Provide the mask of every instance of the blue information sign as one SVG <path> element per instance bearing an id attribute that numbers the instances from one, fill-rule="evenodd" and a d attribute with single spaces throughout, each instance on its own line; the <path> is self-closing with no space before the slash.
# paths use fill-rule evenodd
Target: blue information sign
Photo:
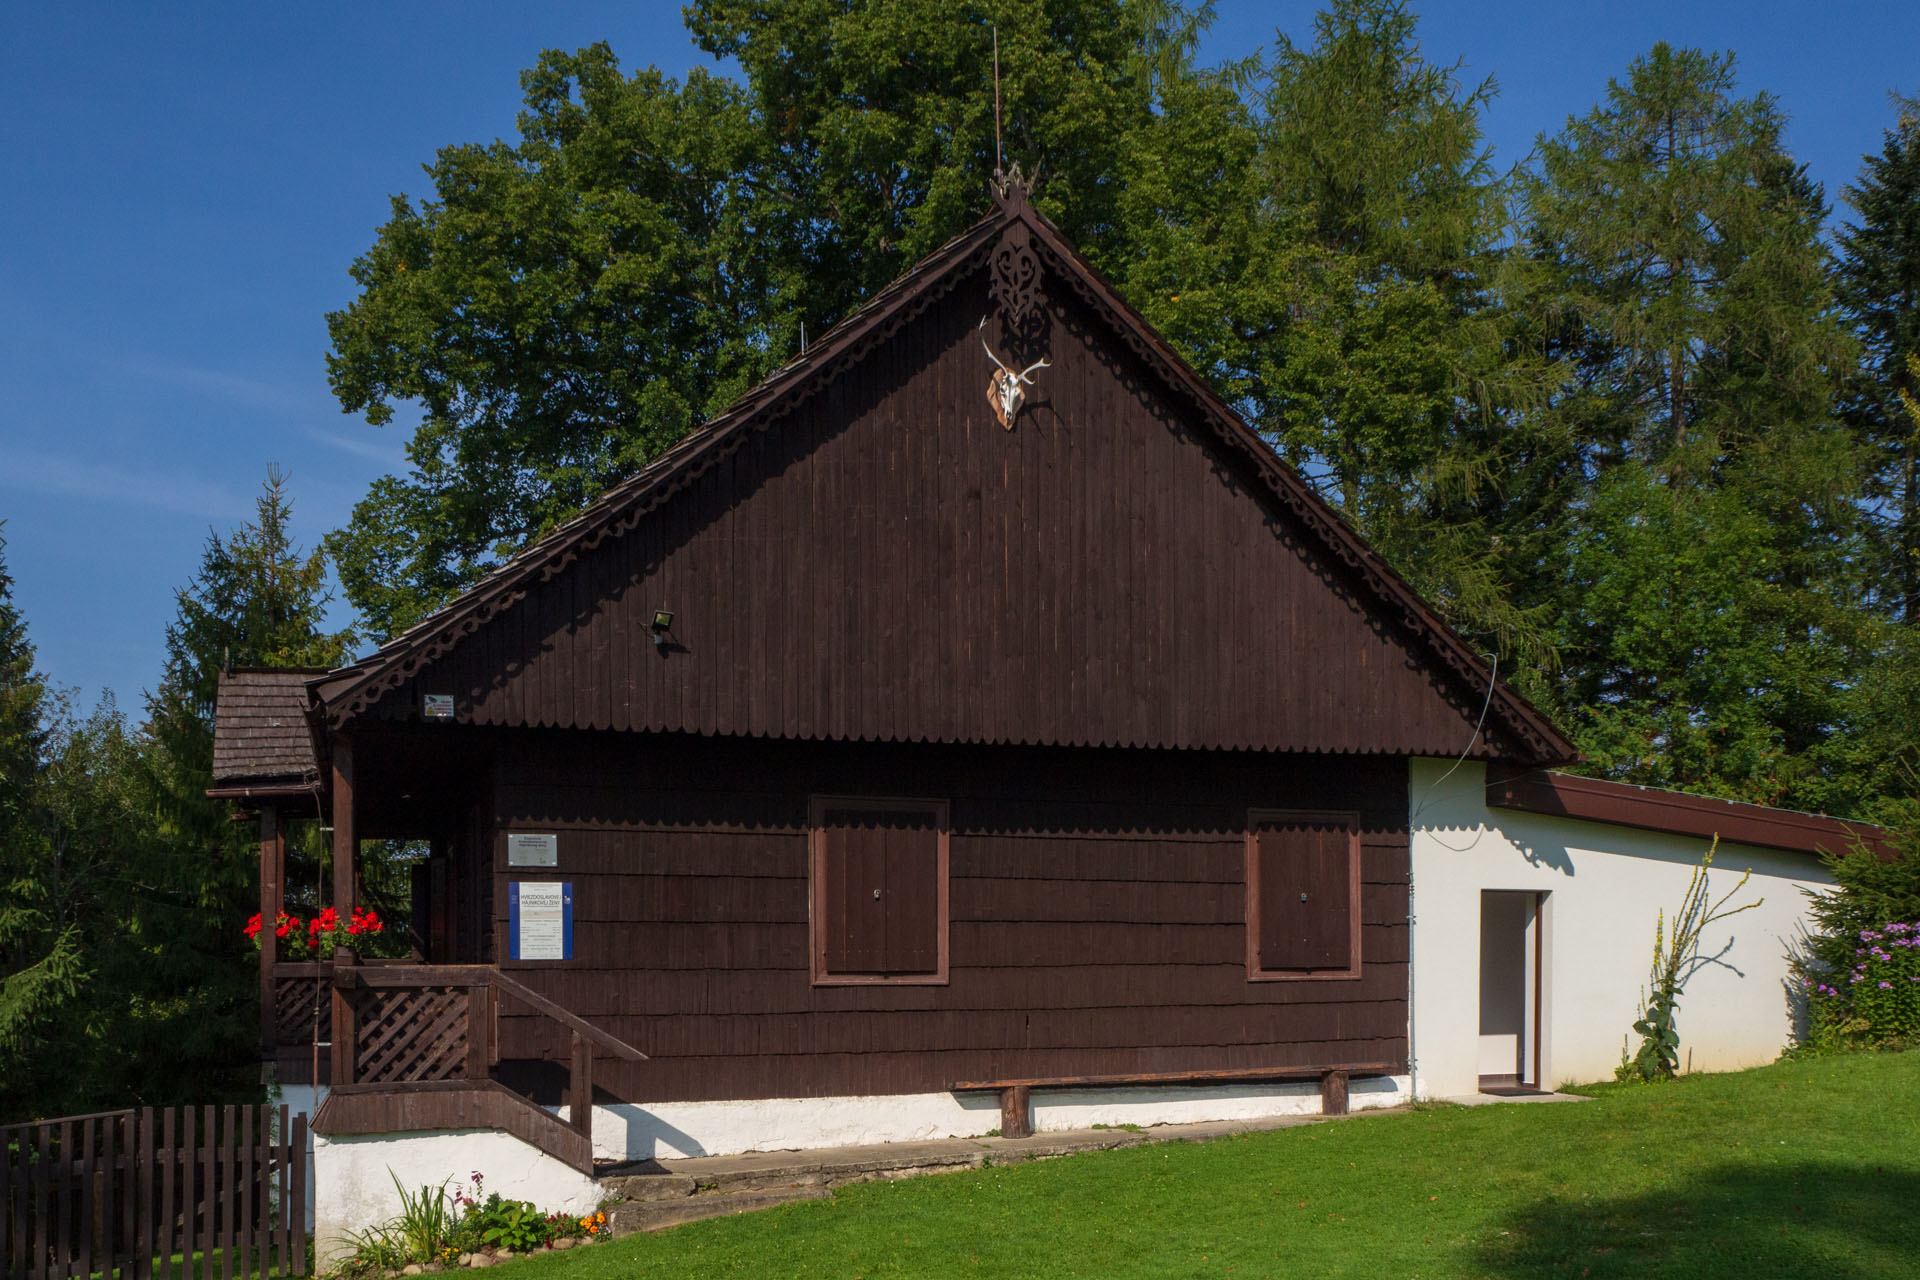
<path id="1" fill-rule="evenodd" d="M 534 882 L 516 881 L 509 884 L 509 926 L 511 958 L 517 960 L 565 960 L 573 958 L 573 906 L 570 882 Z"/>

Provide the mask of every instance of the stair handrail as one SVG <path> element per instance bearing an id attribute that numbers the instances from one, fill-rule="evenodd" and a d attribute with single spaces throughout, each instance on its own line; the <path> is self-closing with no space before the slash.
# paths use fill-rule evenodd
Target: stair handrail
<path id="1" fill-rule="evenodd" d="M 494 992 L 510 998 L 570 1030 L 572 1037 L 566 1124 L 585 1139 L 589 1165 L 592 1151 L 593 1050 L 595 1046 L 624 1061 L 646 1061 L 647 1054 L 574 1014 L 490 964 L 419 964 L 402 962 L 371 965 L 335 964 L 332 979 L 335 997 L 336 1074 L 353 1083 L 357 1033 L 354 1015 L 343 994 L 350 989 L 457 987 L 468 990 L 468 1079 L 487 1080 L 494 1050 L 491 1029 Z"/>
<path id="2" fill-rule="evenodd" d="M 384 964 L 375 966 L 356 966 L 348 971 L 350 985 L 379 988 L 488 985 L 563 1026 L 613 1056 L 626 1061 L 648 1061 L 645 1053 L 571 1012 L 491 965 Z"/>

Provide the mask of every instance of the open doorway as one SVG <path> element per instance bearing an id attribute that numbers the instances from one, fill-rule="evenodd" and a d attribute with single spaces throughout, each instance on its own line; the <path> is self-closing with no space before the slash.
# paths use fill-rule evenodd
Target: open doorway
<path id="1" fill-rule="evenodd" d="M 1481 904 L 1479 1020 L 1479 1082 L 1482 1093 L 1540 1092 L 1543 1064 L 1542 1027 L 1545 894 L 1515 891 L 1482 891 Z"/>

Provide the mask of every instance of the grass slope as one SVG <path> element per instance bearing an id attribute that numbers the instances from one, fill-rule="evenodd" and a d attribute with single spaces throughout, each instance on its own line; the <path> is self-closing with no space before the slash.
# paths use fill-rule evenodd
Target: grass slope
<path id="1" fill-rule="evenodd" d="M 1430 1109 L 1197 1144 L 1162 1144 L 969 1173 L 844 1188 L 831 1200 L 698 1224 L 513 1264 L 515 1276 L 584 1280 L 612 1277 L 1268 1277 L 1769 1277 L 1915 1277 L 1920 1262 L 1920 1052 L 1807 1060 L 1658 1087 L 1594 1086 L 1592 1103 Z"/>

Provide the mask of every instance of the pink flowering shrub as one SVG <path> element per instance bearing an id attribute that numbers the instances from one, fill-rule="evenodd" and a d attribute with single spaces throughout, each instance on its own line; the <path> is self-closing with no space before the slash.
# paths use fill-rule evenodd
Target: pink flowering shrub
<path id="1" fill-rule="evenodd" d="M 1920 922 L 1896 922 L 1880 927 L 1859 930 L 1851 967 L 1845 971 L 1801 979 L 1808 994 L 1814 1043 L 1827 1047 L 1888 1045 L 1920 1042 Z"/>

